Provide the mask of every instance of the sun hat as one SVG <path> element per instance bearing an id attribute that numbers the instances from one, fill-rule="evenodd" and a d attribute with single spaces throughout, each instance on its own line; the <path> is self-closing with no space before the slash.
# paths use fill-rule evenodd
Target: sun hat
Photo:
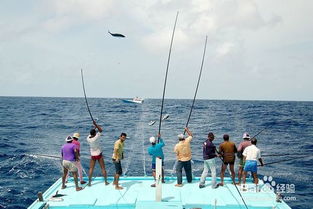
<path id="1" fill-rule="evenodd" d="M 66 142 L 70 142 L 74 140 L 73 139 L 71 136 L 67 136 L 65 140 Z"/>
<path id="2" fill-rule="evenodd" d="M 250 139 L 250 137 L 249 133 L 246 132 L 244 133 L 242 138 L 245 139 Z"/>
<path id="3" fill-rule="evenodd" d="M 156 138 L 154 137 L 150 137 L 149 139 L 150 143 L 155 143 L 156 142 Z"/>
<path id="4" fill-rule="evenodd" d="M 184 135 L 183 134 L 179 134 L 178 136 L 177 134 L 178 139 L 184 139 Z"/>
<path id="5" fill-rule="evenodd" d="M 72 137 L 75 138 L 79 139 L 80 135 L 79 133 L 74 133 Z"/>

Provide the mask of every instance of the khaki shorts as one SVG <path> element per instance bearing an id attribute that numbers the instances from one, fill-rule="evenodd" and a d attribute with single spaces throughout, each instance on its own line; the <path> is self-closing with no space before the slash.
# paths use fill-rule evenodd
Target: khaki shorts
<path id="1" fill-rule="evenodd" d="M 62 164 L 64 168 L 68 169 L 68 171 L 73 172 L 77 172 L 78 170 L 75 164 L 73 164 L 75 163 L 70 161 L 64 160 L 63 160 Z"/>

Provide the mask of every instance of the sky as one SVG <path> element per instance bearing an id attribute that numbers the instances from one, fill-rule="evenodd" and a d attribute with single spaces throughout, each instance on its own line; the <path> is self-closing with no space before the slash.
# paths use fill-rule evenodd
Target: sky
<path id="1" fill-rule="evenodd" d="M 145 98 L 162 98 L 163 88 L 171 36 L 177 11 L 179 11 L 169 69 L 165 98 L 191 99 L 194 95 L 204 48 L 205 37 L 208 36 L 207 48 L 202 75 L 197 98 L 202 99 L 267 100 L 313 101 L 313 68 L 313 28 L 312 19 L 313 1 L 305 0 L 155 0 L 44 0 L 0 0 L 0 96 L 83 97 L 80 69 L 83 69 L 87 97 L 131 98 L 137 96 Z M 125 39 L 110 36 L 108 31 L 125 34 Z"/>

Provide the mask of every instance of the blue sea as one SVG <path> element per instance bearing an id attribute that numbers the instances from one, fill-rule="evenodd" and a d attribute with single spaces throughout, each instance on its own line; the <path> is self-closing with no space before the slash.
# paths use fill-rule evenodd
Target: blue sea
<path id="1" fill-rule="evenodd" d="M 201 143 L 205 140 L 208 132 L 213 131 L 216 137 L 214 143 L 217 145 L 221 143 L 223 134 L 227 133 L 237 145 L 242 141 L 242 134 L 247 131 L 252 136 L 267 128 L 256 137 L 265 163 L 284 161 L 259 168 L 259 178 L 272 176 L 274 183 L 287 186 L 294 185 L 294 190 L 282 193 L 289 200 L 285 201 L 293 208 L 305 209 L 313 207 L 313 159 L 312 155 L 313 147 L 313 102 L 260 101 L 202 100 L 197 100 L 188 126 L 195 136 L 192 142 L 193 166 L 193 172 L 195 176 L 200 176 L 203 168 Z M 0 97 L 0 175 L 0 208 L 27 208 L 37 197 L 37 192 L 46 190 L 62 175 L 60 160 L 39 156 L 43 154 L 60 156 L 60 150 L 66 136 L 78 131 L 81 135 L 81 158 L 84 169 L 88 171 L 89 163 L 89 149 L 86 139 L 92 124 L 83 98 L 51 98 L 29 97 Z M 126 132 L 130 138 L 125 141 L 125 158 L 122 162 L 124 173 L 129 176 L 136 176 L 151 175 L 151 159 L 147 152 L 149 145 L 149 137 L 157 134 L 161 100 L 157 99 L 148 99 L 142 104 L 131 104 L 123 103 L 121 99 L 97 98 L 89 98 L 91 113 L 104 130 L 101 143 L 108 173 L 112 177 L 114 170 L 111 161 L 113 144 L 121 132 Z M 165 158 L 165 176 L 175 175 L 172 170 L 176 159 L 172 149 L 177 142 L 177 135 L 182 133 L 188 117 L 192 100 L 186 100 L 166 99 L 164 105 L 164 114 L 169 114 L 169 118 L 163 121 L 161 134 L 166 144 L 164 148 Z M 101 176 L 99 165 L 93 175 Z M 158 121 L 152 126 L 147 125 L 152 119 Z"/>

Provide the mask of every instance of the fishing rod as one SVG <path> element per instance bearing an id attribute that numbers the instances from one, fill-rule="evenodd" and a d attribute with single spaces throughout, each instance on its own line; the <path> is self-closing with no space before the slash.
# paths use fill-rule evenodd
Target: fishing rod
<path id="1" fill-rule="evenodd" d="M 178 16 L 179 12 L 177 12 L 175 20 L 175 22 L 172 34 L 170 46 L 168 57 L 166 71 L 165 79 L 164 84 L 162 99 L 160 115 L 159 126 L 159 130 L 158 132 L 160 136 L 161 133 L 161 126 L 162 118 L 164 103 L 165 92 L 166 88 L 168 72 L 170 60 L 172 48 L 173 42 L 176 26 Z M 159 142 L 159 137 L 158 140 Z"/>
<path id="2" fill-rule="evenodd" d="M 94 123 L 95 123 L 95 121 L 91 113 L 88 102 L 86 95 L 85 87 L 84 82 L 83 74 L 83 70 L 81 68 L 81 73 L 82 83 L 84 95 L 85 100 L 87 108 L 88 111 L 91 118 Z"/>
<path id="3" fill-rule="evenodd" d="M 189 114 L 186 124 L 185 128 L 186 127 L 187 129 L 191 116 L 192 112 L 196 98 L 197 94 L 200 81 L 202 73 L 204 62 L 205 55 L 206 51 L 207 41 L 207 36 L 206 36 L 204 48 L 202 59 L 200 71 L 198 78 L 197 84 L 193 100 Z M 184 135 L 186 131 L 187 130 L 184 130 Z"/>
<path id="4" fill-rule="evenodd" d="M 260 134 L 265 130 L 273 126 L 273 124 L 269 124 L 271 125 L 268 125 L 265 127 L 255 135 L 254 136 L 250 138 L 250 140 L 256 137 Z"/>
<path id="5" fill-rule="evenodd" d="M 279 156 L 277 157 L 289 156 L 296 155 L 293 153 L 289 153 L 287 154 L 262 154 L 262 157 Z M 308 154 L 295 154 L 298 156 L 306 156 L 310 154 Z"/>
<path id="6" fill-rule="evenodd" d="M 295 157 L 293 158 L 285 159 L 281 160 L 268 163 L 263 164 L 263 166 L 268 165 L 274 164 L 282 162 L 290 161 L 298 159 L 305 157 L 310 157 L 311 156 L 312 157 L 313 156 L 311 153 L 310 155 L 302 156 Z M 260 166 L 262 165 L 258 165 L 258 167 Z"/>

